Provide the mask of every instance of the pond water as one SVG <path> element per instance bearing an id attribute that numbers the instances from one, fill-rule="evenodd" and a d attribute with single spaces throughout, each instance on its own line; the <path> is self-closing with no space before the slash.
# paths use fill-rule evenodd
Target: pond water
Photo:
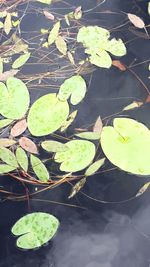
<path id="1" fill-rule="evenodd" d="M 113 166 L 107 163 L 104 171 L 89 178 L 83 189 L 73 198 L 68 200 L 71 185 L 63 185 L 52 190 L 48 190 L 40 194 L 34 199 L 28 201 L 1 201 L 0 206 L 1 217 L 0 222 L 0 267 L 76 267 L 150 267 L 150 193 L 148 189 L 140 198 L 133 198 L 139 189 L 149 178 L 143 178 L 118 170 L 110 170 Z M 78 128 L 83 128 L 93 123 L 99 115 L 106 122 L 111 123 L 113 118 L 126 106 L 134 101 L 144 101 L 147 96 L 145 87 L 149 86 L 148 60 L 150 56 L 149 39 L 139 37 L 129 30 L 129 23 L 126 24 L 121 12 L 137 14 L 143 18 L 145 24 L 149 24 L 147 10 L 147 1 L 115 0 L 105 0 L 100 6 L 101 0 L 69 0 L 56 3 L 46 9 L 55 14 L 63 15 L 81 5 L 84 12 L 82 24 L 89 25 L 98 25 L 105 28 L 111 29 L 113 36 L 122 38 L 126 44 L 128 53 L 120 60 L 127 66 L 132 64 L 131 71 L 120 72 L 115 66 L 109 69 L 97 68 L 90 74 L 83 75 L 88 84 L 88 92 L 84 100 L 78 107 L 79 111 L 73 127 Z M 27 212 L 41 211 L 53 214 L 60 220 L 60 228 L 55 238 L 46 245 L 37 250 L 25 251 L 19 250 L 15 244 L 15 239 L 12 235 L 10 229 L 15 222 Z M 46 20 L 41 12 L 46 5 L 30 2 L 32 3 L 17 6 L 20 15 L 26 12 L 22 20 L 21 27 L 22 36 L 25 40 L 29 40 L 33 53 L 33 61 L 39 64 L 25 64 L 18 77 L 48 71 L 58 70 L 57 57 L 55 63 L 55 52 L 41 61 L 41 50 L 37 51 L 42 38 L 38 34 L 41 28 L 49 27 L 53 22 Z M 42 83 L 36 88 L 34 83 L 29 83 L 29 87 L 33 101 L 47 92 L 51 92 L 61 84 L 64 74 L 60 75 L 56 73 L 55 77 L 50 78 L 51 86 L 47 87 L 48 81 Z M 127 111 L 121 114 L 135 119 L 150 127 L 150 103 L 146 103 L 139 108 Z M 24 193 L 25 189 L 23 185 L 6 176 L 1 178 L 0 184 L 11 191 L 20 191 Z M 69 77 L 73 70 L 67 68 Z M 29 186 L 31 191 L 35 190 L 35 186 Z M 115 13 L 108 14 L 107 9 Z M 61 60 L 61 66 L 66 64 Z M 118 26 L 125 23 L 123 27 Z"/>

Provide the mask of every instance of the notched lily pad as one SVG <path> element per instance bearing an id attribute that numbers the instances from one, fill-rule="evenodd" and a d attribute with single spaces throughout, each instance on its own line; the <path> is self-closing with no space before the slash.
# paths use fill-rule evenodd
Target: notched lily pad
<path id="1" fill-rule="evenodd" d="M 113 164 L 123 170 L 134 174 L 141 175 L 150 175 L 150 132 L 148 128 L 143 124 L 136 121 L 132 119 L 126 118 L 116 118 L 113 123 L 113 127 L 111 126 L 107 126 L 103 128 L 101 136 L 101 145 L 105 155 Z"/>
<path id="2" fill-rule="evenodd" d="M 71 96 L 71 98 L 70 100 L 73 105 L 76 105 L 81 102 L 84 97 L 86 93 L 86 84 L 84 79 L 79 75 L 75 75 L 70 78 L 65 80 L 63 84 L 61 86 L 59 90 L 58 97 L 61 101 L 65 101 L 66 100 Z"/>
<path id="3" fill-rule="evenodd" d="M 57 152 L 55 155 L 55 161 L 59 163 L 61 163 L 60 168 L 61 171 L 70 172 L 76 172 L 82 170 L 88 166 L 92 161 L 95 155 L 95 146 L 92 142 L 85 140 L 74 140 L 67 142 L 65 145 L 67 146 L 67 150 L 62 152 Z"/>
<path id="4" fill-rule="evenodd" d="M 11 231 L 15 236 L 18 236 L 17 243 L 17 247 L 24 249 L 31 249 L 38 248 L 45 244 L 50 240 L 53 238 L 57 231 L 59 226 L 59 222 L 57 218 L 50 214 L 41 212 L 35 212 L 24 216 L 24 217 L 18 220 L 12 228 Z"/>

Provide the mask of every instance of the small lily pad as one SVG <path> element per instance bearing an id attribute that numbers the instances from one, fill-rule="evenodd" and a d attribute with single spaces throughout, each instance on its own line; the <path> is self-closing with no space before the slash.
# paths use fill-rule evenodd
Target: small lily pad
<path id="1" fill-rule="evenodd" d="M 61 171 L 70 172 L 76 172 L 84 169 L 85 168 L 92 162 L 95 155 L 95 146 L 92 142 L 85 140 L 73 140 L 66 143 L 67 150 L 62 152 L 57 152 L 55 155 L 55 161 L 59 163 L 61 163 L 60 168 Z"/>
<path id="2" fill-rule="evenodd" d="M 35 212 L 30 214 L 26 215 L 17 221 L 12 228 L 11 231 L 15 236 L 18 236 L 17 243 L 17 247 L 24 249 L 31 249 L 38 248 L 45 244 L 50 240 L 53 238 L 57 231 L 59 226 L 59 222 L 57 218 L 50 214 L 41 212 Z"/>

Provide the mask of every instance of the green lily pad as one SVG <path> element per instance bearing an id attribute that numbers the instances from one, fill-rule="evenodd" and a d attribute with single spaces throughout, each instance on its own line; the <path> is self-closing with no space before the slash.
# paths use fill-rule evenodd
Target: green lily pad
<path id="1" fill-rule="evenodd" d="M 73 105 L 76 105 L 81 102 L 81 101 L 84 97 L 86 93 L 86 84 L 84 79 L 79 75 L 75 75 L 70 78 L 65 80 L 63 84 L 61 86 L 58 94 L 58 98 L 62 101 L 64 101 L 68 99 L 71 95 L 71 100 L 70 100 Z"/>
<path id="2" fill-rule="evenodd" d="M 31 166 L 32 166 L 34 172 L 39 179 L 40 180 L 43 182 L 47 182 L 49 179 L 49 175 L 48 171 L 46 167 L 40 159 L 35 156 L 31 154 L 30 158 L 31 162 Z"/>
<path id="3" fill-rule="evenodd" d="M 61 152 L 57 152 L 55 155 L 55 161 L 59 163 L 61 163 L 60 168 L 61 171 L 70 172 L 76 172 L 82 170 L 88 166 L 93 160 L 95 155 L 95 146 L 92 142 L 85 140 L 74 140 L 70 141 L 65 144 L 68 149 L 65 151 Z"/>
<path id="4" fill-rule="evenodd" d="M 12 77 L 10 79 L 9 77 L 6 83 L 7 87 L 6 87 L 4 83 L 1 82 L 0 85 L 0 114 L 9 119 L 19 119 L 23 117 L 27 111 L 29 106 L 29 100 L 30 102 L 29 94 L 28 90 L 25 84 L 20 80 L 16 78 Z"/>
<path id="5" fill-rule="evenodd" d="M 13 122 L 13 120 L 7 119 L 4 119 L 0 120 L 0 129 L 5 127 L 9 125 Z"/>
<path id="6" fill-rule="evenodd" d="M 24 216 L 24 217 L 18 220 L 12 228 L 11 231 L 15 236 L 18 236 L 17 243 L 17 247 L 24 249 L 31 249 L 38 248 L 45 244 L 50 240 L 53 238 L 57 231 L 59 226 L 59 222 L 57 218 L 50 214 L 45 213 L 41 212 L 35 212 Z"/>
<path id="7" fill-rule="evenodd" d="M 27 172 L 28 168 L 28 158 L 26 152 L 20 147 L 19 146 L 16 150 L 16 158 L 18 162 L 18 163 L 22 169 L 26 172 Z"/>
<path id="8" fill-rule="evenodd" d="M 116 118 L 113 123 L 113 127 L 111 126 L 107 126 L 103 128 L 101 136 L 101 145 L 105 155 L 113 164 L 123 170 L 134 174 L 141 175 L 150 175 L 150 132 L 148 128 L 143 124 L 136 121 L 132 119 L 126 118 Z"/>
<path id="9" fill-rule="evenodd" d="M 116 56 L 124 56 L 126 53 L 126 48 L 122 40 L 120 39 L 117 40 L 114 38 L 110 40 L 109 41 L 106 46 L 105 49 L 106 50 L 110 52 L 112 54 Z"/>
<path id="10" fill-rule="evenodd" d="M 63 125 L 67 118 L 69 114 L 69 106 L 67 102 L 68 101 L 63 101 L 63 102 L 58 99 L 55 94 L 51 93 L 53 94 L 48 94 L 43 96 L 36 101 L 31 107 L 28 116 L 28 128 L 32 135 L 37 136 L 42 136 L 50 134 L 54 132 L 60 128 Z"/>

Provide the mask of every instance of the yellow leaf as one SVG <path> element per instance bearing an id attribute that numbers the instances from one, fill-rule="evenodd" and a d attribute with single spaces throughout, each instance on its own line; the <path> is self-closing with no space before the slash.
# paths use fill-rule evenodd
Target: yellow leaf
<path id="1" fill-rule="evenodd" d="M 20 24 L 20 20 L 15 20 L 17 21 L 12 21 L 12 25 L 15 27 L 16 27 Z"/>
<path id="2" fill-rule="evenodd" d="M 150 184 L 150 182 L 147 182 L 147 183 L 143 185 L 137 193 L 136 196 L 137 197 L 143 194 L 144 192 L 145 194 L 145 192 L 148 188 Z"/>
<path id="3" fill-rule="evenodd" d="M 60 27 L 60 21 L 58 21 L 53 27 L 49 34 L 48 38 L 48 42 L 49 46 L 55 42 L 58 36 Z"/>
<path id="4" fill-rule="evenodd" d="M 67 54 L 68 56 L 69 61 L 70 59 L 71 64 L 75 65 L 74 57 L 73 56 L 71 52 L 69 50 Z"/>
<path id="5" fill-rule="evenodd" d="M 56 46 L 60 53 L 63 53 L 61 54 L 66 55 L 67 51 L 67 44 L 64 39 L 60 36 L 58 36 L 55 42 Z"/>
<path id="6" fill-rule="evenodd" d="M 4 30 L 7 35 L 10 33 L 12 26 L 11 18 L 11 14 L 9 13 L 7 13 L 7 15 L 5 19 L 4 26 Z"/>

